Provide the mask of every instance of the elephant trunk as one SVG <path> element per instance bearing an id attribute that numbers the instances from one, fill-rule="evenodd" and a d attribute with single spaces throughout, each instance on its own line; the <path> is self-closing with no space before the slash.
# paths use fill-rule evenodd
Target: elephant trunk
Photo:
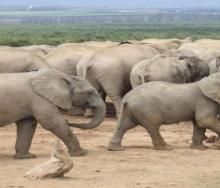
<path id="1" fill-rule="evenodd" d="M 104 120 L 106 112 L 106 107 L 104 102 L 102 100 L 101 103 L 98 105 L 94 107 L 91 107 L 92 111 L 93 115 L 94 114 L 93 118 L 90 122 L 81 124 L 71 123 L 68 122 L 69 126 L 78 128 L 83 129 L 92 129 L 98 127 Z"/>

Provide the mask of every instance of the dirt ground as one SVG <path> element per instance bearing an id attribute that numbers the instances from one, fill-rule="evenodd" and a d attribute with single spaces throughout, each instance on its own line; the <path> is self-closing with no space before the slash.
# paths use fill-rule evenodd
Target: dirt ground
<path id="1" fill-rule="evenodd" d="M 41 163 L 49 158 L 51 147 L 50 143 L 57 138 L 50 133 L 38 126 L 31 149 L 31 151 L 37 155 L 37 159 L 19 160 L 13 159 L 16 130 L 14 125 L 4 127 L 0 129 L 0 187 L 3 188 L 93 188 L 177 188 L 220 188 L 220 150 L 216 150 L 211 144 L 209 149 L 204 151 L 189 149 L 192 133 L 192 127 L 190 123 L 182 123 L 178 125 L 162 126 L 161 132 L 167 142 L 173 146 L 175 150 L 169 151 L 157 151 L 152 149 L 152 144 L 150 138 L 143 128 L 139 127 L 127 133 L 123 141 L 123 145 L 126 146 L 126 150 L 121 152 L 111 152 L 106 149 L 109 140 L 116 126 L 116 118 L 106 118 L 105 122 L 98 128 L 94 130 L 81 130 L 75 129 L 74 131 L 78 137 L 83 147 L 89 150 L 88 155 L 83 157 L 73 157 L 74 164 L 74 168 L 63 178 L 44 180 L 30 180 L 24 177 L 25 172 L 37 164 Z M 85 121 L 85 118 L 74 118 L 78 121 Z M 208 132 L 208 135 L 212 133 Z"/>

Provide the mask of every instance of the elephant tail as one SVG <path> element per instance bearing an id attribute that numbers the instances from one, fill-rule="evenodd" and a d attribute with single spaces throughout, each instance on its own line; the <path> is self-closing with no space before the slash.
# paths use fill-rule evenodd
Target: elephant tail
<path id="1" fill-rule="evenodd" d="M 82 76 L 80 77 L 86 78 L 87 72 L 87 70 L 91 67 L 93 63 L 92 58 L 93 53 L 88 55 L 87 55 L 82 58 L 79 62 L 76 67 L 77 72 L 77 76 Z"/>

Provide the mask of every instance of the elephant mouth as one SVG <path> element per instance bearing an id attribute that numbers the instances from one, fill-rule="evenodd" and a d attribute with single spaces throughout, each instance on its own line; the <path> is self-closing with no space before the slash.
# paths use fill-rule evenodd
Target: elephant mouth
<path id="1" fill-rule="evenodd" d="M 58 109 L 61 114 L 63 114 L 67 113 L 68 110 L 66 109 L 60 108 L 62 107 L 57 106 Z"/>
<path id="2" fill-rule="evenodd" d="M 74 123 L 68 123 L 69 125 L 70 126 L 83 129 L 90 129 L 95 128 L 100 125 L 103 121 L 105 117 L 106 111 L 106 107 L 104 103 L 105 102 L 101 102 L 98 106 L 97 104 L 96 107 L 93 107 L 89 106 L 88 108 L 92 110 L 93 117 L 91 121 L 87 123 L 82 124 L 76 123 L 78 124 Z"/>
<path id="3" fill-rule="evenodd" d="M 87 108 L 92 108 L 96 106 L 92 106 L 88 101 L 84 102 L 73 102 L 72 105 L 73 106 Z"/>

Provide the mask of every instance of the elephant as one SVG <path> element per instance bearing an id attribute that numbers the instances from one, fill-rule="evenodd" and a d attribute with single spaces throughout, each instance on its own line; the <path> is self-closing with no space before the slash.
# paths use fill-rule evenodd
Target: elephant
<path id="1" fill-rule="evenodd" d="M 218 72 L 220 68 L 220 53 L 219 48 L 210 48 L 210 49 L 203 53 L 198 56 L 203 60 L 203 61 L 207 63 L 210 69 L 210 74 L 213 73 Z"/>
<path id="2" fill-rule="evenodd" d="M 130 78 L 130 73 L 133 66 L 137 63 L 144 59 L 150 58 L 159 53 L 156 50 L 144 44 L 139 45 L 127 44 L 123 44 L 121 45 L 117 45 L 109 47 L 103 48 L 86 57 L 80 61 L 77 65 L 77 75 L 88 79 L 88 80 L 100 93 L 107 94 L 112 101 L 116 110 L 116 114 L 118 114 L 120 106 L 121 98 L 131 89 Z"/>
<path id="3" fill-rule="evenodd" d="M 206 129 L 209 129 L 220 135 L 220 121 L 218 117 L 220 98 L 220 73 L 214 73 L 209 76 L 204 78 L 199 81 L 192 83 L 179 84 L 160 81 L 156 81 L 144 84 L 137 87 L 130 91 L 123 99 L 121 105 L 121 109 L 116 130 L 110 141 L 108 148 L 113 151 L 121 150 L 124 148 L 121 146 L 122 138 L 126 131 L 140 125 L 146 129 L 152 140 L 155 149 L 172 149 L 172 147 L 165 142 L 160 133 L 159 129 L 162 124 L 171 124 L 186 121 L 192 121 L 193 125 L 193 134 L 191 148 L 200 149 L 206 149 L 207 147 L 202 142 L 205 137 L 205 133 Z M 219 142 L 214 144 L 219 145 Z"/>
<path id="4" fill-rule="evenodd" d="M 13 49 L 9 50 L 4 49 L 0 49 L 0 73 L 12 73 L 36 71 L 40 69 L 49 67 L 49 66 L 45 60 L 41 57 L 37 55 L 32 52 L 30 52 L 23 50 L 17 50 Z"/>
<path id="5" fill-rule="evenodd" d="M 58 44 L 58 48 L 64 48 L 62 47 L 67 48 L 65 47 L 72 48 L 83 47 L 87 47 L 102 48 L 112 46 L 119 44 L 118 42 L 107 41 L 103 42 L 97 41 L 86 41 L 88 42 L 76 43 L 66 43 L 59 45 Z"/>
<path id="6" fill-rule="evenodd" d="M 46 56 L 45 55 L 45 60 L 47 61 L 49 66 L 53 68 L 66 74 L 76 76 L 76 67 L 80 60 L 88 56 L 93 53 L 100 48 L 95 47 L 92 47 L 79 44 L 75 45 L 74 43 L 71 43 L 71 47 L 60 47 L 58 48 L 54 51 Z M 84 109 L 77 107 L 72 107 L 74 108 L 70 109 L 68 113 L 71 115 L 82 115 L 85 113 L 85 109 Z"/>
<path id="7" fill-rule="evenodd" d="M 56 47 L 48 45 L 33 45 L 31 46 L 26 46 L 16 47 L 4 46 L 0 46 L 0 49 L 11 50 L 22 50 L 32 52 L 42 57 L 50 53 L 54 50 L 56 49 Z"/>
<path id="8" fill-rule="evenodd" d="M 98 50 L 100 48 L 79 45 L 75 47 L 63 47 L 58 48 L 51 53 L 44 57 L 44 58 L 48 63 L 50 66 L 51 67 L 55 69 L 70 75 L 76 76 L 76 66 L 78 63 L 82 58 L 91 54 L 95 52 L 94 51 Z"/>
<path id="9" fill-rule="evenodd" d="M 140 42 L 150 44 L 160 51 L 162 51 L 162 52 L 167 50 L 168 49 L 177 49 L 181 47 L 183 45 L 191 42 L 192 41 L 188 38 L 182 40 L 180 39 L 145 39 Z"/>
<path id="10" fill-rule="evenodd" d="M 184 83 L 193 82 L 204 77 L 209 75 L 209 66 L 201 60 L 198 58 L 194 56 L 185 56 L 188 55 L 192 55 L 190 54 L 180 54 L 180 56 L 178 57 L 167 57 L 163 55 L 158 55 L 150 59 L 144 60 L 133 66 L 130 76 L 130 79 L 132 87 L 134 88 L 141 84 L 152 81 L 163 81 L 177 83 Z"/>
<path id="11" fill-rule="evenodd" d="M 87 80 L 74 76 L 70 76 L 52 69 L 45 68 L 38 71 L 24 73 L 20 73 L 0 74 L 0 96 L 1 100 L 0 113 L 0 126 L 5 126 L 12 123 L 15 123 L 17 127 L 17 138 L 15 148 L 16 152 L 15 157 L 19 159 L 24 158 L 32 158 L 36 156 L 29 152 L 33 136 L 38 122 L 43 126 L 43 128 L 51 132 L 61 139 L 67 147 L 71 156 L 79 156 L 87 154 L 87 150 L 81 148 L 78 139 L 72 132 L 69 126 L 71 126 L 83 129 L 89 129 L 94 128 L 100 125 L 104 119 L 106 110 L 104 103 L 97 92 Z M 58 109 L 69 110 L 73 105 L 78 106 L 83 106 L 93 109 L 94 117 L 90 122 L 83 124 L 68 123 Z"/>

